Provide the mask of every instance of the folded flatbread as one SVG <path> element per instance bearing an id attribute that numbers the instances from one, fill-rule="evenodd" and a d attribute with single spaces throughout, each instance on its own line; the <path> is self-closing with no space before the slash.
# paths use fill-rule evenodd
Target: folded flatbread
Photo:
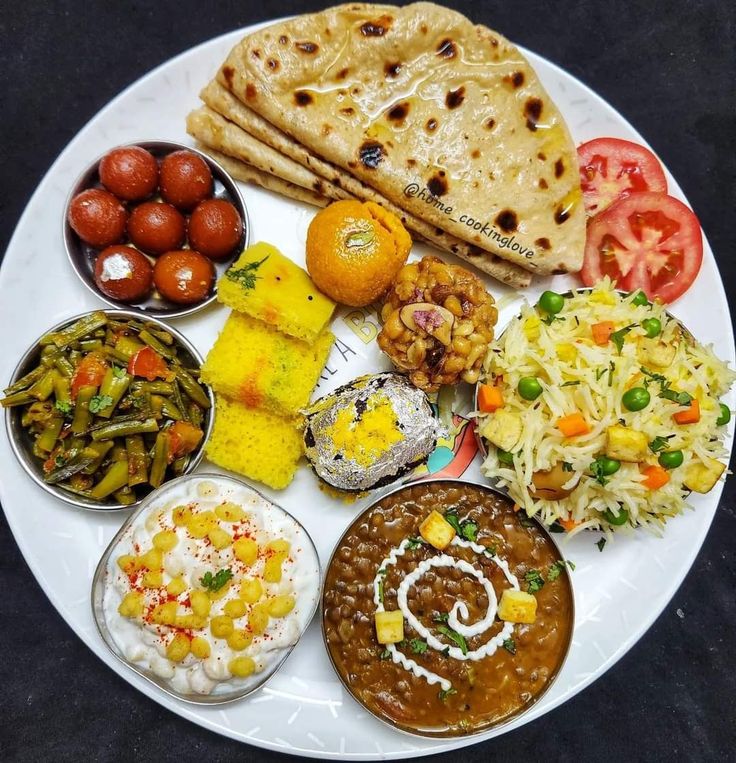
<path id="1" fill-rule="evenodd" d="M 192 111 L 187 118 L 187 129 L 190 134 L 208 147 L 248 164 L 262 173 L 270 173 L 291 185 L 297 186 L 333 200 L 356 198 L 375 201 L 396 214 L 412 232 L 413 237 L 455 254 L 495 278 L 516 288 L 525 288 L 532 282 L 530 273 L 516 265 L 447 234 L 443 231 L 397 207 L 373 189 L 357 180 L 344 171 L 330 166 L 322 160 L 312 156 L 290 138 L 274 128 L 240 103 L 224 89 L 214 83 L 204 90 L 202 96 L 208 106 Z M 265 183 L 252 180 L 261 186 Z M 284 195 L 295 197 L 293 192 Z M 267 143 L 259 139 L 268 138 Z"/>
<path id="2" fill-rule="evenodd" d="M 403 7 L 363 4 L 345 5 L 283 21 L 247 36 L 233 49 L 217 75 L 218 81 L 244 104 L 317 157 L 338 166 L 414 216 L 458 238 L 530 270 L 544 273 L 580 270 L 586 233 L 575 148 L 561 115 L 523 55 L 502 36 L 482 26 L 476 26 L 456 12 L 428 3 L 418 3 Z"/>

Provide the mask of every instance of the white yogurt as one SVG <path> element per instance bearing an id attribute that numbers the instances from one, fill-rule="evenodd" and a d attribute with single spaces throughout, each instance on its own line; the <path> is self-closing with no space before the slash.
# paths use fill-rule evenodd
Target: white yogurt
<path id="1" fill-rule="evenodd" d="M 312 617 L 319 592 L 319 564 L 312 542 L 294 519 L 254 491 L 239 483 L 214 476 L 191 477 L 173 483 L 159 494 L 157 498 L 127 529 L 109 555 L 104 583 L 103 610 L 108 630 L 127 661 L 168 681 L 174 691 L 184 694 L 220 694 L 246 690 L 262 682 L 278 665 L 286 650 L 294 645 Z M 276 595 L 289 594 L 295 597 L 295 607 L 284 617 L 271 617 L 264 633 L 253 637 L 252 643 L 244 650 L 234 651 L 225 639 L 213 637 L 208 625 L 200 630 L 187 630 L 192 635 L 206 638 L 211 648 L 210 656 L 202 660 L 191 653 L 177 664 L 166 657 L 166 648 L 177 629 L 167 625 L 154 624 L 145 616 L 152 606 L 162 601 L 163 589 L 142 589 L 145 597 L 144 617 L 128 618 L 117 612 L 122 599 L 134 588 L 130 577 L 118 566 L 117 559 L 123 555 L 139 556 L 152 548 L 153 535 L 163 530 L 176 532 L 178 544 L 163 555 L 163 586 L 180 576 L 188 588 L 176 598 L 179 615 L 191 614 L 188 597 L 192 590 L 204 590 L 200 578 L 226 568 L 232 572 L 234 582 L 223 597 L 212 601 L 209 618 L 224 614 L 225 605 L 238 597 L 239 582 L 242 577 L 262 578 L 265 562 L 263 548 L 270 540 L 285 539 L 291 544 L 289 554 L 282 564 L 282 577 L 279 583 L 262 582 L 263 595 L 260 601 Z M 229 533 L 253 538 L 259 545 L 258 559 L 250 567 L 237 559 L 231 545 L 218 551 L 205 539 L 193 539 L 184 527 L 174 525 L 171 512 L 176 506 L 190 506 L 195 512 L 211 511 L 224 502 L 236 504 L 247 513 L 246 521 L 234 524 L 221 521 L 220 526 Z M 255 672 L 246 678 L 233 676 L 228 666 L 232 658 L 248 656 L 255 662 Z M 234 621 L 235 629 L 245 629 L 248 618 L 248 612 Z"/>

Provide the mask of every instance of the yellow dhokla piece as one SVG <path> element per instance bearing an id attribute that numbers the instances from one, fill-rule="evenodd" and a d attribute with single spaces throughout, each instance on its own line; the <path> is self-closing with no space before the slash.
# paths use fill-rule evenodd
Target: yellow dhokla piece
<path id="1" fill-rule="evenodd" d="M 233 311 L 208 355 L 201 372 L 201 379 L 216 391 L 253 408 L 263 408 L 279 415 L 292 416 L 308 404 L 312 391 L 321 373 L 334 339 L 329 330 L 323 331 L 311 345 L 301 340 L 283 334 L 263 322 Z"/>
<path id="2" fill-rule="evenodd" d="M 329 320 L 335 307 L 335 303 L 319 291 L 310 278 L 306 271 L 281 254 L 274 246 L 262 242 L 249 247 L 219 280 L 217 290 L 218 300 L 232 309 L 263 321 L 290 335 L 312 343 L 318 339 Z"/>
<path id="3" fill-rule="evenodd" d="M 302 439 L 296 422 L 265 411 L 249 408 L 241 403 L 218 396 L 214 428 L 205 448 L 206 455 L 214 463 L 224 468 L 265 484 L 275 489 L 282 489 L 288 486 L 292 480 L 302 453 Z"/>

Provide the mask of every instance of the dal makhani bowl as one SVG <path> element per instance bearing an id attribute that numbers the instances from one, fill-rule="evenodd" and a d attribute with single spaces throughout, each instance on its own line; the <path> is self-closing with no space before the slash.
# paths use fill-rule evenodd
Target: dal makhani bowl
<path id="1" fill-rule="evenodd" d="M 436 480 L 402 486 L 376 501 L 357 517 L 337 544 L 327 570 L 323 595 L 323 634 L 334 668 L 354 698 L 380 719 L 406 732 L 435 737 L 470 735 L 498 726 L 530 708 L 548 690 L 565 660 L 575 619 L 569 567 L 542 525 L 514 511 L 511 500 L 491 488 L 453 480 Z"/>

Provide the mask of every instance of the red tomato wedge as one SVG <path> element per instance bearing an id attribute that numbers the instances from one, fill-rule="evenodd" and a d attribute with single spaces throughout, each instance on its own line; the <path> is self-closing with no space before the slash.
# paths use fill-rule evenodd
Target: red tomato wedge
<path id="1" fill-rule="evenodd" d="M 85 386 L 91 386 L 98 387 L 102 382 L 108 367 L 106 360 L 99 354 L 95 352 L 91 352 L 83 357 L 73 374 L 71 382 L 71 396 L 75 400 L 80 389 Z"/>
<path id="2" fill-rule="evenodd" d="M 177 459 L 192 452 L 199 444 L 203 436 L 203 431 L 188 422 L 182 421 L 177 421 L 168 429 L 169 437 L 169 463 Z"/>
<path id="3" fill-rule="evenodd" d="M 588 227 L 584 262 L 580 277 L 586 286 L 592 286 L 606 276 L 615 281 L 618 288 L 629 291 L 642 290 L 650 300 L 657 298 L 666 303 L 674 301 L 690 287 L 699 272 L 703 255 L 702 236 L 698 219 L 690 209 L 673 197 L 660 193 L 635 193 L 622 199 L 591 220 Z"/>
<path id="4" fill-rule="evenodd" d="M 591 217 L 603 211 L 617 200 L 635 192 L 653 191 L 665 193 L 668 189 L 664 172 L 658 160 L 653 153 L 641 145 L 624 140 L 613 138 L 597 138 L 581 145 L 578 149 L 578 155 L 581 185 L 583 192 L 586 213 Z"/>
<path id="5" fill-rule="evenodd" d="M 152 381 L 159 377 L 166 379 L 170 377 L 171 374 L 167 365 L 163 358 L 154 350 L 150 347 L 146 346 L 137 351 L 130 359 L 128 365 L 127 370 L 130 375 L 142 377 Z"/>

